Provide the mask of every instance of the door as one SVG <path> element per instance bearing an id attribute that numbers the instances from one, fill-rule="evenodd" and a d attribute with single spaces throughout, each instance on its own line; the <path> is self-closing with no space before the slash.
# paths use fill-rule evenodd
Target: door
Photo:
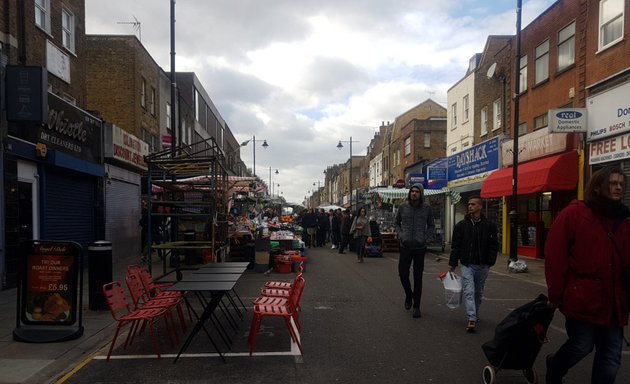
<path id="1" fill-rule="evenodd" d="M 20 241 L 32 239 L 39 239 L 39 178 L 36 165 L 32 163 L 23 161 L 18 161 L 18 213 L 19 237 Z"/>

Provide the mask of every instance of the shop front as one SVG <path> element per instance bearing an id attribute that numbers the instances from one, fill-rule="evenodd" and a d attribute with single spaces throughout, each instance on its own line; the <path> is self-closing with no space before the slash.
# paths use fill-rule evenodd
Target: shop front
<path id="1" fill-rule="evenodd" d="M 499 169 L 501 160 L 499 151 L 503 137 L 498 136 L 471 147 L 448 157 L 448 187 L 452 192 L 459 194 L 459 199 L 453 200 L 449 208 L 449 212 L 446 216 L 445 237 L 449 243 L 454 225 L 465 217 L 467 213 L 467 200 L 473 196 L 479 196 L 483 181 L 493 172 Z M 502 198 L 489 198 L 484 200 L 483 214 L 490 220 L 497 224 L 500 234 L 502 230 L 502 217 L 503 209 Z"/>
<path id="2" fill-rule="evenodd" d="M 542 259 L 546 236 L 557 213 L 576 197 L 579 174 L 578 169 L 578 151 L 566 149 L 572 145 L 572 134 L 560 133 L 551 133 L 545 128 L 521 137 L 522 150 L 519 156 L 517 194 L 517 250 L 518 255 Z M 481 191 L 481 198 L 506 198 L 506 207 L 511 207 L 513 170 L 511 166 L 492 173 L 483 183 Z M 511 164 L 513 141 L 509 140 L 502 143 L 503 164 Z M 509 220 L 506 214 L 503 225 L 505 229 L 503 244 L 509 244 Z"/>
<path id="3" fill-rule="evenodd" d="M 102 162 L 102 142 L 101 121 L 53 94 L 48 92 L 48 114 L 46 123 L 10 121 L 8 125 L 8 134 L 4 156 L 5 193 L 4 200 L 6 213 L 5 218 L 4 289 L 15 286 L 20 259 L 18 249 L 21 241 L 32 239 L 76 241 L 84 246 L 103 236 L 102 227 L 102 200 L 100 192 L 104 173 Z"/>
<path id="4" fill-rule="evenodd" d="M 630 92 L 630 81 L 593 95 L 587 99 L 587 118 L 588 124 L 587 133 L 588 149 L 588 162 L 593 172 L 605 166 L 613 164 L 621 167 L 627 180 L 630 180 L 630 109 L 627 102 L 627 96 Z M 623 203 L 630 206 L 630 189 L 626 188 Z"/>

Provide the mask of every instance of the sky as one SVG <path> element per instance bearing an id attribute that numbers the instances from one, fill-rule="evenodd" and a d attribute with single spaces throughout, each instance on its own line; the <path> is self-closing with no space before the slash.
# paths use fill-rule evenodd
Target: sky
<path id="1" fill-rule="evenodd" d="M 289 202 L 301 203 L 311 190 L 324 183 L 324 171 L 330 166 L 346 162 L 350 156 L 349 141 L 353 141 L 352 155 L 365 155 L 367 147 L 382 123 L 393 122 L 395 118 L 429 98 L 446 107 L 447 90 L 465 75 L 469 59 L 476 53 L 482 53 L 488 35 L 516 34 L 516 0 L 211 0 L 178 0 L 175 5 L 176 31 L 176 71 L 194 71 L 239 143 L 256 136 L 256 174 L 269 184 L 270 168 L 274 194 L 280 194 Z M 86 34 L 136 35 L 157 63 L 166 71 L 170 71 L 170 0 L 86 0 Z M 523 28 L 552 4 L 554 0 L 523 0 L 522 23 Z M 248 167 L 253 167 L 253 147 L 251 142 L 241 149 L 241 157 Z M 336 147 L 340 140 L 345 141 L 341 150 Z M 261 145 L 265 139 L 269 146 L 265 150 Z"/>

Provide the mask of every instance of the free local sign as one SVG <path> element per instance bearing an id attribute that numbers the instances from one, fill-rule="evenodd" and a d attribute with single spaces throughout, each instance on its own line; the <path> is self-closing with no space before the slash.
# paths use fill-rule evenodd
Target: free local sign
<path id="1" fill-rule="evenodd" d="M 589 143 L 589 164 L 596 164 L 625 159 L 630 158 L 630 133 L 625 134 Z"/>
<path id="2" fill-rule="evenodd" d="M 587 120 L 588 124 L 587 137 L 587 141 L 593 141 L 620 134 L 630 132 L 630 105 L 628 95 L 630 95 L 630 83 L 626 83 L 607 91 L 587 98 Z"/>

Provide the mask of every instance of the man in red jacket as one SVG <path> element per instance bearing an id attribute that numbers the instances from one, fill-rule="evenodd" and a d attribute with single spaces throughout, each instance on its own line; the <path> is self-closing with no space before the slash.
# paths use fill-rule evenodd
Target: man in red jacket
<path id="1" fill-rule="evenodd" d="M 586 186 L 584 202 L 575 200 L 562 210 L 554 222 L 545 243 L 545 269 L 550 305 L 559 309 L 566 318 L 565 325 L 568 339 L 555 354 L 547 356 L 546 384 L 561 383 L 568 370 L 595 349 L 592 371 L 591 383 L 613 383 L 620 365 L 623 343 L 623 328 L 628 322 L 630 293 L 624 285 L 623 269 L 630 264 L 630 211 L 621 203 L 626 183 L 621 168 L 609 166 L 594 173 Z"/>

